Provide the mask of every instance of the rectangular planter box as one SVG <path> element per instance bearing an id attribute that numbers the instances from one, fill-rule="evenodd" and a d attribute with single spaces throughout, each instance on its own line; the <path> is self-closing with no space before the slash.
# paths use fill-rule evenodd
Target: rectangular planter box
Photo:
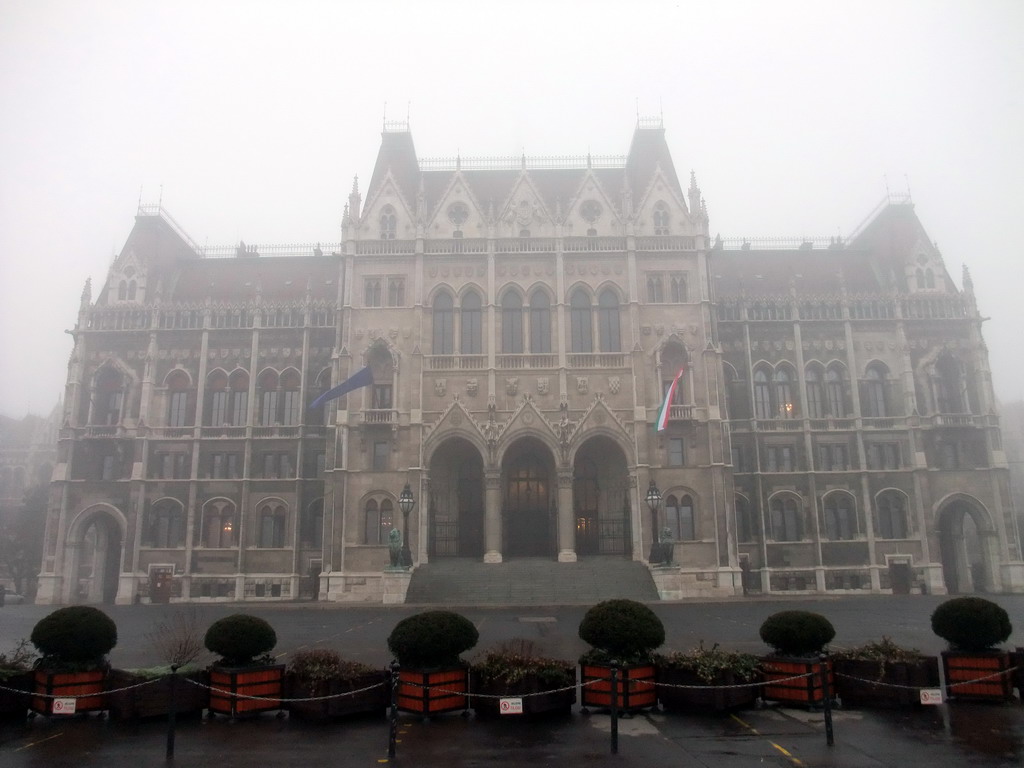
<path id="1" fill-rule="evenodd" d="M 751 681 L 741 680 L 731 671 L 722 672 L 710 683 L 705 681 L 692 670 L 674 669 L 663 669 L 659 667 L 657 671 L 658 693 L 658 700 L 665 709 L 687 711 L 724 712 L 739 709 L 754 707 L 761 688 L 759 679 L 756 685 L 736 688 L 719 686 L 745 685 Z M 699 688 L 676 688 L 670 686 L 702 686 Z"/>
<path id="2" fill-rule="evenodd" d="M 165 717 L 169 714 L 171 703 L 171 680 L 169 676 L 160 678 L 139 687 L 131 687 L 146 682 L 145 678 L 120 670 L 111 670 L 107 680 L 107 697 L 111 717 L 119 719 L 139 719 Z M 207 706 L 210 694 L 207 688 L 192 684 L 189 679 L 208 686 L 208 674 L 204 672 L 196 672 L 185 675 L 179 674 L 175 689 L 176 713 L 181 716 L 200 715 Z"/>
<path id="3" fill-rule="evenodd" d="M 917 663 L 903 662 L 886 663 L 883 668 L 878 661 L 834 659 L 835 691 L 844 706 L 870 706 L 893 707 L 920 706 L 920 695 L 917 688 L 939 688 L 938 657 L 922 657 Z"/>
<path id="4" fill-rule="evenodd" d="M 27 714 L 30 702 L 30 693 L 33 689 L 33 672 L 22 672 L 11 675 L 6 678 L 0 678 L 0 688 L 12 690 L 0 690 L 0 718 L 24 718 Z"/>
<path id="5" fill-rule="evenodd" d="M 105 690 L 106 669 L 75 673 L 52 673 L 42 670 L 36 670 L 34 677 L 34 693 L 60 697 L 78 697 L 76 703 L 76 713 L 100 711 L 107 709 Z M 49 716 L 54 714 L 53 708 L 54 698 L 33 695 L 30 707 L 33 712 Z"/>
<path id="6" fill-rule="evenodd" d="M 425 671 L 401 669 L 399 675 L 398 706 L 400 710 L 414 713 L 425 717 L 443 713 L 468 709 L 469 705 L 467 693 L 469 684 L 469 667 L 456 668 Z"/>
<path id="7" fill-rule="evenodd" d="M 1018 696 L 1024 704 L 1024 647 L 1016 647 L 1014 657 L 1014 664 L 1016 668 L 1014 675 L 1015 682 L 1014 684 L 1017 689 Z"/>
<path id="8" fill-rule="evenodd" d="M 334 679 L 312 684 L 300 680 L 290 673 L 286 677 L 287 699 L 300 699 L 327 696 L 333 697 L 312 701 L 289 701 L 286 706 L 292 714 L 304 719 L 323 721 L 336 717 L 373 713 L 383 714 L 390 704 L 390 673 L 384 669 L 353 678 L 344 680 Z"/>
<path id="9" fill-rule="evenodd" d="M 816 658 L 802 658 L 767 656 L 762 658 L 764 685 L 762 696 L 765 701 L 775 701 L 794 705 L 813 706 L 823 703 L 827 687 L 831 699 L 834 680 L 831 658 L 827 662 L 827 681 L 823 681 L 820 669 L 820 660 Z M 786 680 L 797 675 L 811 675 L 798 679 Z"/>
<path id="10" fill-rule="evenodd" d="M 281 697 L 282 697 L 285 665 L 268 665 L 264 666 L 232 668 L 213 666 L 210 670 L 209 710 L 213 713 L 228 715 L 235 717 L 282 709 Z M 239 694 L 243 696 L 257 696 L 262 698 L 256 699 L 240 698 Z"/>
<path id="11" fill-rule="evenodd" d="M 576 685 L 578 681 L 578 673 L 574 669 L 572 688 L 551 692 L 552 686 L 544 683 L 535 676 L 529 676 L 513 684 L 492 681 L 483 682 L 477 672 L 472 675 L 472 692 L 488 697 L 494 696 L 516 698 L 522 698 L 523 714 L 527 716 L 535 716 L 554 713 L 567 714 L 576 702 Z M 500 714 L 500 700 L 496 698 L 473 697 L 473 708 L 479 716 L 496 716 Z"/>
<path id="12" fill-rule="evenodd" d="M 1013 673 L 1008 671 L 1013 667 L 1013 655 L 1006 651 L 985 651 L 979 652 L 945 651 L 941 653 L 946 684 L 946 697 L 964 700 L 989 701 L 1004 701 L 1013 698 Z M 972 683 L 966 682 L 984 677 L 989 678 Z M 994 677 L 987 677 L 999 672 L 1005 672 Z"/>
<path id="13" fill-rule="evenodd" d="M 629 712 L 657 706 L 657 693 L 654 664 L 645 664 L 619 667 L 617 706 L 619 710 Z M 611 688 L 611 666 L 596 664 L 582 664 L 581 691 L 582 706 L 603 709 L 610 709 L 612 701 Z"/>

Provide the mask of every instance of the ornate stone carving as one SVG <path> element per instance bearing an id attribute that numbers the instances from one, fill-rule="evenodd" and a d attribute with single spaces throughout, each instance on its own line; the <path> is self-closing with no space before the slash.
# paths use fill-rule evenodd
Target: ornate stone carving
<path id="1" fill-rule="evenodd" d="M 613 395 L 617 395 L 621 388 L 621 378 L 618 376 L 611 376 L 608 380 L 608 384 L 609 392 Z"/>
<path id="2" fill-rule="evenodd" d="M 584 376 L 577 376 L 576 379 L 577 389 L 578 393 L 583 394 L 587 394 L 589 390 L 588 377 Z"/>
<path id="3" fill-rule="evenodd" d="M 546 395 L 549 393 L 550 381 L 548 377 L 539 377 L 537 380 L 537 388 L 538 394 L 542 395 Z"/>
<path id="4" fill-rule="evenodd" d="M 506 379 L 506 394 L 509 396 L 516 396 L 518 390 L 519 377 L 510 377 Z"/>
<path id="5" fill-rule="evenodd" d="M 446 393 L 446 379 L 442 378 L 439 378 L 434 380 L 434 387 L 435 395 L 439 397 L 444 397 Z"/>
<path id="6" fill-rule="evenodd" d="M 474 397 L 478 393 L 479 385 L 477 378 L 469 378 L 466 382 L 466 392 L 468 396 Z"/>

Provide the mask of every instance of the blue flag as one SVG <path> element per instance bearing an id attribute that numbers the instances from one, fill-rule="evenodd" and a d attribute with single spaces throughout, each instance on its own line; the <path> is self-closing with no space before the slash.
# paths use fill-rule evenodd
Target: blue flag
<path id="1" fill-rule="evenodd" d="M 339 398 L 352 391 L 373 384 L 373 377 L 370 367 L 365 367 L 351 376 L 340 384 L 319 396 L 310 406 L 310 410 L 315 409 L 332 400 Z"/>

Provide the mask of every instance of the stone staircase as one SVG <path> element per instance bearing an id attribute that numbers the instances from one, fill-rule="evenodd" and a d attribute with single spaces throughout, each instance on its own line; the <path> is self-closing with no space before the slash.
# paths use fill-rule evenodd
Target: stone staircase
<path id="1" fill-rule="evenodd" d="M 591 604 L 611 598 L 628 598 L 644 602 L 658 601 L 658 593 L 648 567 L 644 563 L 616 557 L 590 557 L 571 563 L 559 563 L 546 558 L 515 558 L 499 564 L 486 564 L 471 558 L 440 558 L 416 568 L 413 573 L 406 598 L 406 604 L 429 604 L 458 606 L 485 605 L 544 605 Z"/>

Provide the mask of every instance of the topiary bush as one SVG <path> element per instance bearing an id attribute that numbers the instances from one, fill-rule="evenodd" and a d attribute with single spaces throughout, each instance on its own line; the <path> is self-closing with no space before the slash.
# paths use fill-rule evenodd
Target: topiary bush
<path id="1" fill-rule="evenodd" d="M 276 633 L 268 622 L 261 618 L 246 614 L 234 614 L 215 621 L 208 629 L 204 638 L 204 644 L 207 649 L 221 657 L 219 663 L 224 666 L 239 667 L 273 662 L 265 656 L 273 649 L 277 642 Z"/>
<path id="2" fill-rule="evenodd" d="M 665 639 L 664 625 L 658 616 L 647 606 L 635 601 L 626 599 L 613 599 L 599 603 L 588 610 L 579 626 L 578 635 L 595 650 L 584 655 L 583 660 L 592 663 L 600 663 L 614 660 L 627 664 L 645 663 L 650 661 L 652 651 L 664 643 Z"/>
<path id="3" fill-rule="evenodd" d="M 461 665 L 460 654 L 474 647 L 479 639 L 479 634 L 473 623 L 459 613 L 443 610 L 432 610 L 413 615 L 402 620 L 395 626 L 387 640 L 388 647 L 403 667 L 420 668 L 429 668 Z"/>
<path id="4" fill-rule="evenodd" d="M 821 614 L 805 611 L 793 610 L 780 612 L 769 616 L 760 627 L 759 633 L 762 640 L 780 654 L 790 656 L 804 656 L 821 653 L 825 647 L 835 637 L 835 629 L 828 619 Z"/>
<path id="5" fill-rule="evenodd" d="M 106 655 L 117 645 L 117 628 L 113 620 L 102 611 L 90 606 L 69 606 L 52 612 L 37 623 L 29 637 L 42 656 L 36 664 L 40 669 L 76 671 L 106 666 Z"/>
<path id="6" fill-rule="evenodd" d="M 1000 606 L 988 600 L 977 597 L 961 597 L 948 600 L 937 607 L 931 617 L 931 625 L 934 633 L 948 642 L 951 648 L 971 652 L 988 650 L 1007 640 L 1012 632 L 1012 626 L 1007 611 Z"/>

